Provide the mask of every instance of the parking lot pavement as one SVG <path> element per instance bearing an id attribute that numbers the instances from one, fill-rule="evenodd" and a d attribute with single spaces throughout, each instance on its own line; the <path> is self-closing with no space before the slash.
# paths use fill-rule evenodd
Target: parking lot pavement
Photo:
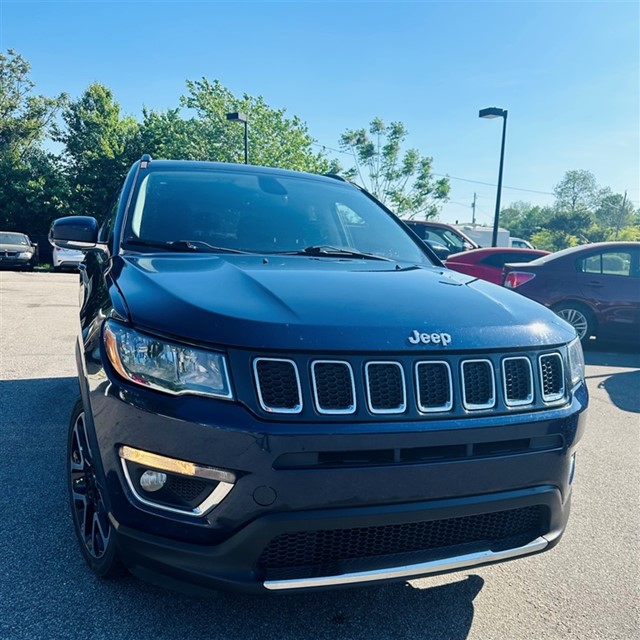
<path id="1" fill-rule="evenodd" d="M 263 639 L 326 638 L 486 640 L 631 639 L 640 634 L 640 399 L 640 353 L 595 344 L 586 353 L 591 405 L 587 431 L 579 450 L 571 521 L 561 544 L 547 554 L 482 569 L 387 586 L 291 595 L 247 596 L 215 592 L 207 599 L 196 599 L 158 588 L 129 577 L 113 582 L 101 582 L 87 572 L 77 548 L 66 503 L 65 456 L 67 419 L 77 392 L 73 352 L 77 325 L 77 274 L 0 273 L 0 638 L 4 640 L 43 638 L 156 640 L 180 638 Z"/>

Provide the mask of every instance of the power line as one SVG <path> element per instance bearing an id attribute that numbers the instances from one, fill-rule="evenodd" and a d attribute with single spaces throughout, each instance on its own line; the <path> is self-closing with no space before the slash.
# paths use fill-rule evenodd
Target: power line
<path id="1" fill-rule="evenodd" d="M 434 176 L 447 178 L 486 186 L 497 187 L 496 183 L 492 183 L 454 176 L 449 174 L 445 174 L 433 173 Z M 554 196 L 554 192 L 548 192 L 524 188 L 514 187 L 503 185 L 502 188 L 517 191 Z M 320 148 L 353 157 L 354 153 L 324 145 L 313 141 L 311 144 Z M 639 202 L 629 199 L 630 202 L 638 203 Z M 638 189 L 628 189 L 633 191 Z"/>
<path id="2" fill-rule="evenodd" d="M 433 173 L 434 176 L 448 178 L 488 186 L 496 187 L 496 183 L 491 183 L 485 182 L 444 174 Z M 347 151 L 327 146 L 313 141 L 311 144 L 320 148 L 353 157 L 354 154 Z M 503 189 L 507 189 L 541 194 L 548 195 L 554 195 L 553 193 L 523 188 L 511 187 L 503 185 Z"/>
<path id="3" fill-rule="evenodd" d="M 496 187 L 497 185 L 495 183 L 491 183 L 470 179 L 454 176 L 447 174 L 443 174 L 433 173 L 434 176 L 443 177 L 466 182 L 488 186 Z M 537 190 L 523 188 L 513 187 L 503 185 L 502 188 L 505 189 L 520 191 L 534 193 L 548 195 L 555 195 L 554 193 Z"/>

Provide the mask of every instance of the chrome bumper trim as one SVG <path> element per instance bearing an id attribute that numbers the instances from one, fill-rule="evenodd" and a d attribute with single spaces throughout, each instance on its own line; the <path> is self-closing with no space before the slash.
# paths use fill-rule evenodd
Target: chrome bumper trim
<path id="1" fill-rule="evenodd" d="M 280 590 L 335 586 L 383 580 L 407 578 L 416 578 L 433 573 L 458 570 L 489 562 L 500 561 L 543 550 L 550 543 L 543 537 L 539 537 L 526 545 L 498 552 L 488 550 L 416 564 L 347 574 L 328 576 L 297 579 L 265 581 L 263 585 L 268 590 Z"/>

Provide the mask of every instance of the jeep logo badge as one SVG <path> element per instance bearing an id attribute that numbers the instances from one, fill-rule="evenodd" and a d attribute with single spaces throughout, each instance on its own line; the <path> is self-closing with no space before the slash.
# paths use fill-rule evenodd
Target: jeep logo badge
<path id="1" fill-rule="evenodd" d="M 452 339 L 450 334 L 442 332 L 438 333 L 420 333 L 416 330 L 413 330 L 412 334 L 408 338 L 409 343 L 416 345 L 417 344 L 430 344 L 447 346 L 451 343 Z"/>

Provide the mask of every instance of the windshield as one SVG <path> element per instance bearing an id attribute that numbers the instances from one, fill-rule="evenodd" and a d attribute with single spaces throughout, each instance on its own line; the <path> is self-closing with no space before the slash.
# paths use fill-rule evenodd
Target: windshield
<path id="1" fill-rule="evenodd" d="M 29 246 L 28 238 L 24 235 L 19 233 L 0 233 L 0 244 L 8 244 Z"/>
<path id="2" fill-rule="evenodd" d="M 303 176 L 277 176 L 257 171 L 251 173 L 228 171 L 176 170 L 155 170 L 144 177 L 134 198 L 133 209 L 127 220 L 123 243 L 125 248 L 137 251 L 154 251 L 163 246 L 171 250 L 188 249 L 258 253 L 295 253 L 345 258 L 349 257 L 343 249 L 356 253 L 421 264 L 432 264 L 431 260 L 396 220 L 365 195 L 351 185 L 337 181 L 316 180 Z M 322 251 L 307 250 L 321 246 Z"/>

